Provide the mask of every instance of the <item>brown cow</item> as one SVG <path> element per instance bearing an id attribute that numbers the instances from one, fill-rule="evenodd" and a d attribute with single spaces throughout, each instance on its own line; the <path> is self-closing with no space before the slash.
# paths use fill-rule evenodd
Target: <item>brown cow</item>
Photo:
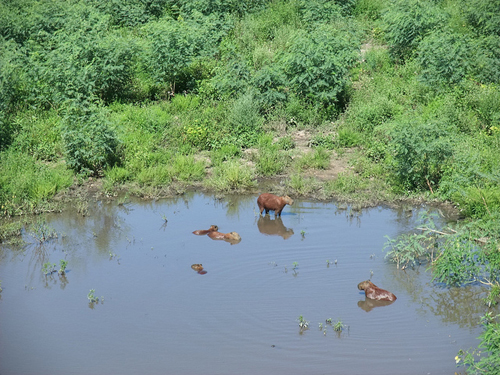
<path id="1" fill-rule="evenodd" d="M 386 290 L 382 289 L 378 287 L 370 281 L 366 280 L 358 284 L 358 290 L 365 290 L 365 296 L 371 299 L 381 301 L 394 301 L 398 298 L 394 294 Z"/>
<path id="2" fill-rule="evenodd" d="M 261 215 L 265 209 L 265 214 L 269 214 L 269 211 L 274 211 L 276 216 L 280 216 L 283 209 L 286 204 L 291 205 L 293 204 L 293 201 L 288 195 L 281 197 L 268 193 L 263 193 L 258 197 L 257 202 L 260 212 Z"/>

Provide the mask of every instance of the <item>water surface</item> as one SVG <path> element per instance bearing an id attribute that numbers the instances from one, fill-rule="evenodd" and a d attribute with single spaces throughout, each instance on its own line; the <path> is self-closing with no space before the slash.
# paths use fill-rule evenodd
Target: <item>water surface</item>
<path id="1" fill-rule="evenodd" d="M 356 212 L 340 209 L 334 204 L 296 200 L 293 206 L 286 206 L 281 219 L 259 217 L 255 196 L 239 196 L 218 200 L 211 196 L 193 194 L 174 199 L 145 202 L 135 201 L 120 205 L 116 203 L 98 203 L 86 218 L 71 210 L 61 214 L 45 215 L 44 219 L 58 234 L 58 238 L 40 245 L 26 232 L 25 237 L 31 244 L 20 250 L 0 247 L 0 275 L 3 291 L 0 295 L 0 374 L 187 374 L 371 374 L 455 374 L 454 358 L 459 349 L 477 346 L 480 329 L 477 324 L 484 308 L 481 298 L 486 295 L 481 287 L 441 288 L 434 286 L 424 268 L 402 271 L 384 259 L 385 234 L 393 237 L 413 229 L 421 207 L 406 211 L 379 207 Z M 394 293 L 398 298 L 393 304 L 373 304 L 356 287 L 359 282 L 370 278 L 375 284 Z M 194 229 L 206 229 L 215 223 L 221 232 L 237 231 L 242 237 L 241 243 L 233 244 L 191 234 Z M 69 262 L 66 277 L 42 274 L 42 264 L 48 261 L 59 264 L 60 258 Z M 329 318 L 342 321 L 347 327 L 340 334 L 324 321 Z M 309 329 L 301 332 L 296 318 L 302 315 L 309 323 Z M 102 301 L 90 305 L 87 296 L 91 288 Z M 190 268 L 195 263 L 202 263 L 206 274 L 199 274 Z"/>

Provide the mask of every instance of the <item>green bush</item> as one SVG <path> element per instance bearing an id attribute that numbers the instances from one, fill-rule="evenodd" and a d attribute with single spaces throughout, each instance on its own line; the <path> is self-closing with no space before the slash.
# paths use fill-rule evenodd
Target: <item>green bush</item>
<path id="1" fill-rule="evenodd" d="M 417 49 L 417 60 L 421 67 L 421 71 L 420 75 L 423 82 L 433 87 L 445 85 L 450 85 L 458 83 L 466 77 L 470 70 L 470 61 L 472 54 L 470 43 L 465 36 L 449 31 L 440 30 L 431 33 L 422 40 Z"/>
<path id="2" fill-rule="evenodd" d="M 474 43 L 476 44 L 474 52 L 475 56 L 472 62 L 472 74 L 479 82 L 488 83 L 500 84 L 500 35 L 491 35 L 475 40 Z"/>
<path id="3" fill-rule="evenodd" d="M 383 11 L 386 5 L 386 0 L 357 0 L 353 12 L 357 16 L 361 16 L 371 20 L 376 20 L 380 18 Z"/>
<path id="4" fill-rule="evenodd" d="M 314 0 L 299 0 L 301 17 L 309 27 L 316 27 L 318 23 L 327 23 L 335 21 L 335 20 L 343 17 L 342 13 L 345 9 L 349 14 L 355 1 L 346 1 Z M 345 5 L 345 8 L 344 8 L 340 5 Z"/>
<path id="5" fill-rule="evenodd" d="M 134 39 L 130 37 L 126 38 L 120 32 L 113 32 L 109 30 L 109 19 L 93 9 L 80 6 L 74 6 L 75 12 L 68 11 L 67 18 L 63 29 L 48 35 L 46 38 L 30 45 L 29 56 L 29 65 L 26 69 L 26 74 L 30 87 L 28 99 L 38 106 L 47 106 L 60 105 L 69 99 L 96 96 L 107 102 L 130 96 L 131 79 L 135 61 L 136 50 Z"/>
<path id="6" fill-rule="evenodd" d="M 207 15 L 214 13 L 227 14 L 232 14 L 234 13 L 241 16 L 248 12 L 252 12 L 261 8 L 267 3 L 265 0 L 251 0 L 247 1 L 231 0 L 177 0 L 169 2 L 173 8 L 179 9 L 182 13 L 187 14 L 197 11 Z"/>
<path id="7" fill-rule="evenodd" d="M 430 122 L 423 122 L 419 119 L 415 120 L 400 121 L 396 122 L 390 134 L 391 138 L 390 145 L 394 152 L 393 156 L 394 160 L 393 170 L 396 176 L 398 182 L 404 189 L 417 190 L 435 189 L 438 186 L 444 170 L 453 150 L 449 131 L 442 124 Z"/>
<path id="8" fill-rule="evenodd" d="M 454 148 L 453 159 L 445 168 L 441 181 L 439 191 L 442 196 L 447 199 L 453 198 L 460 202 L 464 202 L 469 200 L 467 192 L 486 190 L 493 189 L 499 184 L 500 178 L 500 161 L 498 157 L 498 149 L 500 142 L 500 137 L 496 136 L 486 136 L 482 135 L 463 139 L 457 138 L 454 143 Z"/>
<path id="9" fill-rule="evenodd" d="M 106 111 L 94 104 L 85 102 L 71 104 L 67 109 L 63 121 L 62 136 L 64 143 L 66 155 L 66 162 L 69 167 L 80 173 L 92 175 L 99 175 L 105 169 L 112 166 L 119 161 L 119 142 L 114 132 L 109 126 Z"/>
<path id="10" fill-rule="evenodd" d="M 288 78 L 290 87 L 295 94 L 308 102 L 321 106 L 327 107 L 339 102 L 348 82 L 348 75 L 349 69 L 357 59 L 357 53 L 358 43 L 355 39 L 351 40 L 331 25 L 320 25 L 309 34 L 299 34 L 295 37 L 286 53 L 281 56 L 280 62 Z"/>
<path id="11" fill-rule="evenodd" d="M 91 0 L 90 3 L 98 9 L 111 17 L 111 24 L 117 26 L 134 27 L 146 23 L 163 15 L 163 14 L 168 8 L 169 0 L 111 0 L 103 2 L 101 1 Z"/>
<path id="12" fill-rule="evenodd" d="M 432 0 L 393 0 L 382 14 L 382 24 L 386 41 L 389 45 L 392 56 L 398 59 L 404 60 L 411 57 L 421 40 L 432 30 L 444 26 L 448 16 Z"/>
<path id="13" fill-rule="evenodd" d="M 349 148 L 353 147 L 358 146 L 362 143 L 362 138 L 361 134 L 355 131 L 353 131 L 349 129 L 340 129 L 338 132 L 337 136 L 335 139 L 336 146 L 342 148 Z"/>
<path id="14" fill-rule="evenodd" d="M 251 85 L 259 90 L 258 101 L 260 106 L 265 109 L 268 110 L 279 104 L 279 103 L 287 100 L 288 96 L 286 92 L 287 80 L 283 71 L 276 63 L 271 65 L 267 65 L 253 74 L 250 81 Z"/>
<path id="15" fill-rule="evenodd" d="M 260 114 L 258 104 L 254 99 L 254 95 L 249 92 L 239 97 L 234 103 L 228 115 L 228 124 L 230 131 L 230 138 L 234 144 L 240 147 L 250 147 L 255 144 L 262 130 L 263 119 Z"/>
<path id="16" fill-rule="evenodd" d="M 500 18 L 499 14 L 500 4 L 500 0 L 490 0 L 486 1 L 482 0 L 462 0 L 460 2 L 466 19 L 471 26 L 473 31 L 487 35 L 500 35 Z"/>
<path id="17" fill-rule="evenodd" d="M 163 18 L 156 22 L 151 22 L 145 26 L 146 35 L 150 43 L 150 52 L 144 56 L 148 60 L 143 62 L 155 83 L 160 86 L 166 86 L 170 91 L 170 95 L 187 90 L 195 88 L 195 80 L 201 78 L 190 75 L 197 69 L 190 69 L 192 64 L 196 64 L 198 60 L 207 57 L 211 57 L 217 52 L 217 45 L 225 31 L 217 29 L 217 20 L 215 16 L 206 17 L 195 13 L 193 18 L 175 20 L 168 18 Z"/>

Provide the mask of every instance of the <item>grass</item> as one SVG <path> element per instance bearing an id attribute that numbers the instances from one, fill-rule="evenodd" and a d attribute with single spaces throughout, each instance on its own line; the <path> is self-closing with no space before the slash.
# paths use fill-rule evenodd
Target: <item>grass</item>
<path id="1" fill-rule="evenodd" d="M 238 161 L 231 160 L 218 166 L 214 167 L 211 177 L 206 180 L 204 184 L 207 187 L 222 192 L 228 192 L 248 189 L 256 185 L 253 171 L 247 167 L 243 165 Z"/>
<path id="2" fill-rule="evenodd" d="M 298 160 L 295 165 L 299 168 L 304 169 L 323 169 L 321 170 L 327 169 L 330 165 L 330 154 L 325 148 L 321 147 L 317 147 L 310 153 L 306 153 L 300 158 Z"/>

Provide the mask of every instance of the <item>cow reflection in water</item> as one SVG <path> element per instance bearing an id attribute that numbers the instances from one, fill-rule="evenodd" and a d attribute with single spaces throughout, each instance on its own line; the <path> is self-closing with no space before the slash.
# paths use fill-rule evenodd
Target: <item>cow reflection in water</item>
<path id="1" fill-rule="evenodd" d="M 264 216 L 259 216 L 257 224 L 260 233 L 268 235 L 275 235 L 283 237 L 285 240 L 292 236 L 294 233 L 293 229 L 285 227 L 282 221 L 281 217 L 276 217 L 272 220 L 270 215 L 266 215 Z"/>
<path id="2" fill-rule="evenodd" d="M 377 307 L 387 306 L 392 304 L 395 301 L 379 301 L 367 298 L 363 301 L 358 301 L 358 307 L 359 307 L 365 311 L 368 312 Z"/>

